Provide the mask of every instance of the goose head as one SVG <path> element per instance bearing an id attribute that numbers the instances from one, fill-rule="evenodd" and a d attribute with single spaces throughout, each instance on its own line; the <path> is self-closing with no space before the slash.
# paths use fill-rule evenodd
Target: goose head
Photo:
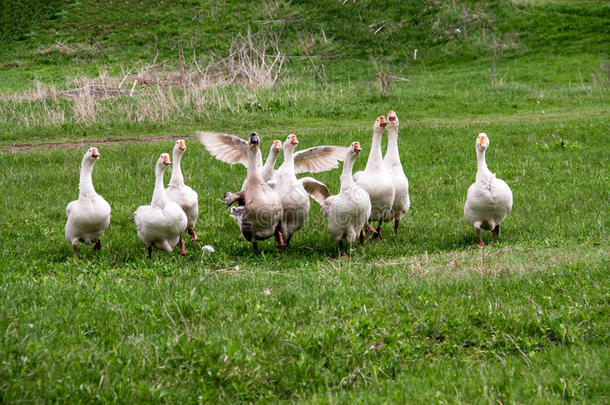
<path id="1" fill-rule="evenodd" d="M 100 154 L 97 148 L 95 147 L 90 147 L 86 153 L 85 152 L 84 159 L 85 159 L 91 162 L 95 162 L 96 161 L 100 158 Z"/>
<path id="2" fill-rule="evenodd" d="M 352 142 L 352 143 L 350 146 L 349 152 L 354 158 L 357 157 L 362 150 L 362 149 L 359 142 L 355 141 L 356 142 Z"/>
<path id="3" fill-rule="evenodd" d="M 289 134 L 283 146 L 284 150 L 289 150 L 294 151 L 299 142 L 295 134 Z"/>
<path id="4" fill-rule="evenodd" d="M 164 169 L 171 164 L 170 158 L 169 154 L 165 153 L 162 153 L 159 158 L 157 162 L 156 167 L 162 170 L 166 170 Z"/>
<path id="5" fill-rule="evenodd" d="M 278 152 L 282 150 L 282 145 L 280 140 L 274 140 L 272 146 L 272 151 Z"/>
<path id="6" fill-rule="evenodd" d="M 387 128 L 389 129 L 393 129 L 398 128 L 399 124 L 399 121 L 396 114 L 393 110 L 390 110 L 387 115 L 387 121 L 388 119 Z"/>
<path id="7" fill-rule="evenodd" d="M 479 133 L 479 134 L 476 140 L 476 149 L 480 151 L 485 151 L 489 145 L 489 138 L 486 133 Z"/>
<path id="8" fill-rule="evenodd" d="M 252 132 L 249 137 L 248 144 L 248 150 L 253 152 L 256 153 L 256 152 L 259 148 L 260 144 L 260 139 L 257 133 L 256 132 Z"/>
<path id="9" fill-rule="evenodd" d="M 176 141 L 173 151 L 181 154 L 182 153 L 186 150 L 186 145 L 184 140 L 181 139 Z"/>
<path id="10" fill-rule="evenodd" d="M 384 116 L 382 115 L 383 116 L 379 116 L 376 120 L 373 127 L 373 130 L 379 132 L 383 132 L 385 129 L 387 125 L 387 121 L 386 121 Z"/>

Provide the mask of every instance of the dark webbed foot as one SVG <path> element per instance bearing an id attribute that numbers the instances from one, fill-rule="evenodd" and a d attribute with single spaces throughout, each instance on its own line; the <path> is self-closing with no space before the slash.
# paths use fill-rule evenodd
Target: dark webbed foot
<path id="1" fill-rule="evenodd" d="M 237 202 L 239 206 L 245 205 L 245 191 L 242 190 L 241 192 L 235 193 L 228 192 L 223 195 L 224 201 L 224 205 L 225 203 L 228 207 L 236 202 Z"/>

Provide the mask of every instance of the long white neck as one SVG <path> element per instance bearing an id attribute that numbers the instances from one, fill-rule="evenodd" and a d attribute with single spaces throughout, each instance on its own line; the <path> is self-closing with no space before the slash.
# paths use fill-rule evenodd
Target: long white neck
<path id="1" fill-rule="evenodd" d="M 398 128 L 388 128 L 388 143 L 386 153 L 384 160 L 386 163 L 395 164 L 400 164 L 400 157 L 398 147 Z"/>
<path id="2" fill-rule="evenodd" d="M 85 157 L 82 162 L 81 167 L 79 185 L 79 197 L 87 197 L 97 195 L 92 182 L 92 172 L 95 161 L 92 160 Z"/>
<path id="3" fill-rule="evenodd" d="M 278 154 L 278 151 L 274 148 L 270 151 L 264 166 L 263 165 L 262 174 L 263 178 L 266 178 L 271 177 L 271 173 L 273 172 L 277 158 Z"/>
<path id="4" fill-rule="evenodd" d="M 165 167 L 161 165 L 157 165 L 155 171 L 156 178 L 155 185 L 151 205 L 156 206 L 163 206 L 165 203 L 167 197 L 163 182 L 164 176 Z"/>
<path id="5" fill-rule="evenodd" d="M 371 147 L 367 163 L 365 170 L 371 168 L 376 167 L 382 164 L 381 138 L 383 134 L 383 130 L 373 129 L 373 135 Z"/>
<path id="6" fill-rule="evenodd" d="M 349 152 L 348 153 L 343 164 L 342 175 L 341 173 L 340 181 L 341 185 L 340 192 L 350 188 L 354 185 L 353 176 L 352 177 L 353 168 L 356 156 Z"/>
<path id="7" fill-rule="evenodd" d="M 173 152 L 173 163 L 172 172 L 169 184 L 171 185 L 178 186 L 184 185 L 184 180 L 180 165 L 182 154 L 180 150 L 177 147 Z"/>
<path id="8" fill-rule="evenodd" d="M 288 148 L 284 149 L 284 161 L 282 165 L 285 173 L 289 173 L 297 175 L 294 172 L 294 148 L 290 146 Z"/>
<path id="9" fill-rule="evenodd" d="M 481 150 L 478 148 L 476 149 L 477 159 L 477 179 L 481 177 L 487 177 L 489 171 L 486 164 L 485 155 L 485 149 Z"/>

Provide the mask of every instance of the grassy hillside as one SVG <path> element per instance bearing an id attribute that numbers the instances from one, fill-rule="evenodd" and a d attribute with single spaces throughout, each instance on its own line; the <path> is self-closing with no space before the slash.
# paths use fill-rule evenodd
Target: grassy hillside
<path id="1" fill-rule="evenodd" d="M 287 400 L 308 403 L 446 402 L 481 403 L 548 402 L 607 403 L 609 366 L 609 229 L 610 69 L 609 61 L 610 7 L 607 2 L 526 1 L 264 1 L 244 2 L 178 1 L 0 1 L 0 243 L 0 402 L 243 402 Z M 271 240 L 260 242 L 262 257 L 255 257 L 218 198 L 241 185 L 246 170 L 214 160 L 192 136 L 197 129 L 261 134 L 263 146 L 294 131 L 304 148 L 324 143 L 346 145 L 358 139 L 365 149 L 354 170 L 365 168 L 374 118 L 394 108 L 400 119 L 400 155 L 409 180 L 412 206 L 395 238 L 386 223 L 385 240 L 354 249 L 350 258 L 342 260 L 314 201 L 308 223 L 285 253 L 277 253 Z M 187 245 L 187 258 L 156 251 L 149 260 L 133 225 L 133 210 L 150 201 L 153 187 L 153 163 L 179 137 L 189 137 L 182 167 L 187 182 L 199 193 L 200 215 L 197 229 L 203 243 Z M 462 219 L 466 190 L 475 178 L 474 138 L 484 130 L 492 141 L 487 155 L 489 168 L 512 187 L 515 202 L 498 241 L 484 234 L 488 249 L 477 249 L 475 231 Z M 83 245 L 78 259 L 63 236 L 66 203 L 77 197 L 79 163 L 89 144 L 99 146 L 102 155 L 92 174 L 96 189 L 112 205 L 112 220 L 98 253 Z M 314 175 L 334 192 L 339 191 L 339 170 Z M 212 244 L 214 254 L 201 248 Z"/>

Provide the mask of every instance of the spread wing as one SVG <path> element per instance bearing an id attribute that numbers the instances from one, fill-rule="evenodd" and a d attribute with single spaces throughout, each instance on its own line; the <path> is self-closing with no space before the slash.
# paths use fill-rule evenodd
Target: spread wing
<path id="1" fill-rule="evenodd" d="M 311 177 L 304 177 L 299 180 L 306 191 L 313 199 L 321 205 L 323 205 L 324 201 L 330 196 L 330 192 L 327 186 L 323 183 Z"/>
<path id="2" fill-rule="evenodd" d="M 248 142 L 234 135 L 210 132 L 203 132 L 199 131 L 198 136 L 200 141 L 205 147 L 211 155 L 224 162 L 232 164 L 240 163 L 247 166 L 247 150 Z"/>
<path id="3" fill-rule="evenodd" d="M 343 161 L 347 153 L 349 148 L 341 146 L 318 146 L 296 152 L 294 155 L 294 163 L 295 173 L 311 172 L 312 173 L 321 172 L 333 169 L 339 166 L 339 161 Z"/>

